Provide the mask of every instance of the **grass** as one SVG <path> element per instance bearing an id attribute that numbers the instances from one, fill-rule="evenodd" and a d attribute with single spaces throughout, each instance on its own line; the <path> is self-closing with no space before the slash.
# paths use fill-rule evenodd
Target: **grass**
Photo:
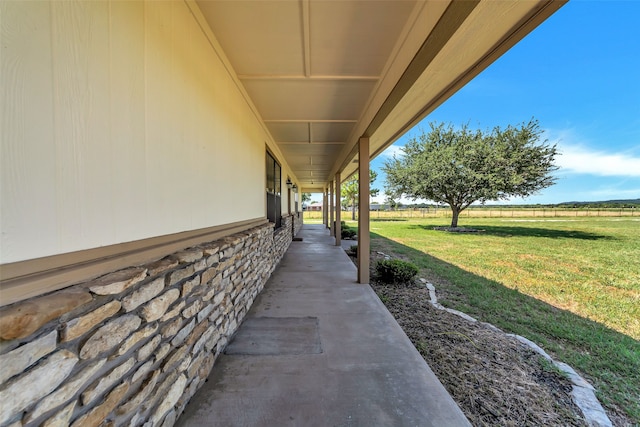
<path id="1" fill-rule="evenodd" d="M 512 220 L 507 218 L 465 218 L 459 225 L 485 230 L 481 233 L 449 233 L 433 230 L 433 226 L 447 226 L 447 219 L 432 218 L 397 221 L 376 221 L 374 217 L 371 223 L 372 249 L 398 254 L 419 266 L 423 275 L 435 282 L 441 290 L 441 302 L 508 331 L 522 335 L 539 344 L 558 359 L 567 363 L 582 373 L 596 387 L 601 403 L 616 413 L 623 412 L 640 426 L 640 221 L 636 218 L 609 218 L 585 217 L 558 221 L 551 219 Z"/>
<path id="2" fill-rule="evenodd" d="M 303 215 L 303 222 L 307 224 L 322 224 L 323 222 L 322 215 L 321 217 L 321 212 L 304 212 Z"/>

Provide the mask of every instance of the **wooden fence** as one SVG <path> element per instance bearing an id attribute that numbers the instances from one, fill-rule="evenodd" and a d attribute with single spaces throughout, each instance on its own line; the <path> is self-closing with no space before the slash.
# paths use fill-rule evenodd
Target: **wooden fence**
<path id="1" fill-rule="evenodd" d="M 592 208 L 510 208 L 482 207 L 484 208 L 469 208 L 460 213 L 460 218 L 526 218 L 581 217 L 640 217 L 640 209 L 634 208 L 598 209 Z M 451 218 L 451 210 L 447 207 L 438 208 L 422 208 L 374 211 L 370 211 L 371 219 L 382 218 L 394 219 L 409 218 Z M 304 219 L 322 219 L 322 211 L 304 211 Z M 351 220 L 351 211 L 342 211 L 342 220 Z"/>

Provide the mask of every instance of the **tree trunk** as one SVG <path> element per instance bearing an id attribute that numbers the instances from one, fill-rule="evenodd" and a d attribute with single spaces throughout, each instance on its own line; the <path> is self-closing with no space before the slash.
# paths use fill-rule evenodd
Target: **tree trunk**
<path id="1" fill-rule="evenodd" d="M 355 221 L 356 220 L 355 213 L 356 212 L 355 203 L 352 203 L 352 221 Z"/>
<path id="2" fill-rule="evenodd" d="M 456 206 L 451 206 L 452 211 L 452 215 L 451 228 L 456 228 L 458 225 L 458 219 L 460 211 L 458 207 Z"/>

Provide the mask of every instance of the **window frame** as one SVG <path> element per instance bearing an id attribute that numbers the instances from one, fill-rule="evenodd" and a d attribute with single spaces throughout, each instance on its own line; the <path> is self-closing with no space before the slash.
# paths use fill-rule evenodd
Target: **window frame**
<path id="1" fill-rule="evenodd" d="M 266 150 L 265 163 L 265 170 L 266 184 L 265 188 L 266 192 L 266 214 L 268 221 L 275 224 L 275 229 L 281 228 L 282 224 L 282 167 L 275 157 L 270 151 Z"/>

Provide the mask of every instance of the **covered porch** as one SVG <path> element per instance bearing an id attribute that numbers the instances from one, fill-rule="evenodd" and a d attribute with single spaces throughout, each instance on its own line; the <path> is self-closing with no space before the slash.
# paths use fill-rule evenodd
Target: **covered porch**
<path id="1" fill-rule="evenodd" d="M 355 283 L 355 267 L 342 248 L 337 247 L 322 224 L 306 224 L 298 234 L 303 240 L 292 243 L 236 334 L 216 363 L 216 368 L 206 384 L 195 394 L 176 424 L 183 427 L 260 425 L 265 426 L 330 426 L 365 425 L 467 426 L 468 421 L 397 323 L 369 286 Z"/>
<path id="2" fill-rule="evenodd" d="M 0 383 L 0 426 L 171 426 L 211 372 L 224 389 L 261 393 L 230 398 L 221 395 L 238 417 L 264 416 L 250 410 L 273 400 L 283 405 L 266 410 L 284 424 L 326 424 L 317 417 L 328 416 L 337 424 L 349 424 L 352 416 L 362 424 L 399 423 L 464 423 L 454 405 L 368 286 L 369 265 L 365 255 L 355 269 L 340 248 L 340 184 L 355 173 L 369 175 L 369 162 L 561 7 L 564 1 L 291 0 L 287 1 L 150 0 L 42 1 L 0 0 L 0 110 L 3 125 L 0 129 L 0 360 L 5 367 Z M 243 328 L 261 327 L 255 318 L 273 317 L 272 356 L 226 355 L 225 360 L 266 360 L 255 371 L 259 384 L 217 360 L 259 295 L 259 301 Z M 305 228 L 302 242 L 291 241 L 301 228 L 301 192 L 323 192 L 325 226 Z M 295 354 L 282 355 L 277 332 L 287 318 L 299 319 L 314 339 Z M 360 180 L 359 253 L 369 252 L 369 180 Z M 302 383 L 289 375 L 289 368 L 302 375 Z M 269 279 L 271 288 L 260 294 Z"/>

